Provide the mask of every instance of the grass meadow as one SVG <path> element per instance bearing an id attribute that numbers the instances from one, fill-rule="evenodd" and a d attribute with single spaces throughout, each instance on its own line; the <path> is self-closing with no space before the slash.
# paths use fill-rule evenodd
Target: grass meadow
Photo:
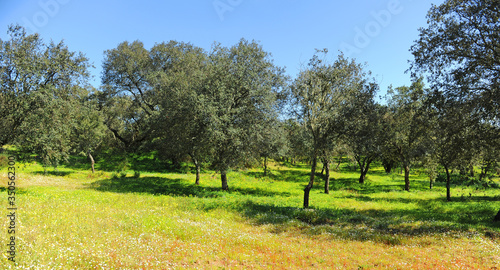
<path id="1" fill-rule="evenodd" d="M 471 186 L 452 186 L 453 202 L 446 202 L 444 184 L 438 183 L 430 191 L 427 177 L 414 170 L 411 193 L 403 191 L 403 176 L 395 173 L 389 175 L 376 165 L 369 173 L 365 185 L 356 183 L 359 175 L 344 164 L 340 171 L 332 172 L 331 194 L 323 194 L 323 181 L 318 177 L 311 195 L 311 209 L 302 209 L 303 189 L 308 181 L 308 168 L 306 164 L 296 165 L 273 163 L 269 176 L 263 177 L 260 168 L 228 173 L 230 192 L 221 192 L 219 175 L 212 171 L 203 172 L 200 186 L 194 186 L 195 175 L 191 173 L 165 173 L 141 171 L 140 175 L 128 170 L 120 175 L 98 170 L 94 175 L 84 166 L 60 166 L 56 172 L 50 168 L 46 176 L 39 164 L 18 162 L 17 193 L 16 263 L 9 262 L 4 251 L 0 260 L 0 268 L 5 269 L 304 269 L 312 268 L 339 269 L 500 269 L 500 224 L 492 222 L 493 217 L 500 208 L 500 189 Z M 7 171 L 4 167 L 0 172 L 1 181 L 0 204 L 4 210 L 0 222 L 0 240 L 5 250 L 7 239 Z"/>

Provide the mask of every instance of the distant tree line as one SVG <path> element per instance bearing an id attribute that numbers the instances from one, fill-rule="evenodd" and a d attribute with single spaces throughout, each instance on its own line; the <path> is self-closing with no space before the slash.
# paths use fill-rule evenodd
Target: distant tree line
<path id="1" fill-rule="evenodd" d="M 409 66 L 413 81 L 410 86 L 389 87 L 384 105 L 375 101 L 379 86 L 365 66 L 340 54 L 334 60 L 328 59 L 328 50 L 318 50 L 294 79 L 287 77 L 284 69 L 275 65 L 270 55 L 256 42 L 243 39 L 229 48 L 215 43 L 208 52 L 189 43 L 173 41 L 158 43 L 148 50 L 140 41 L 124 42 L 104 53 L 102 83 L 98 90 L 89 84 L 89 61 L 84 54 L 70 51 L 64 43 L 44 43 L 38 34 L 28 34 L 22 27 L 15 25 L 9 27 L 10 40 L 0 40 L 0 145 L 14 144 L 21 152 L 37 154 L 45 166 L 56 166 L 76 152 L 88 156 L 94 171 L 94 152 L 101 148 L 118 148 L 129 154 L 153 150 L 162 158 L 175 163 L 189 156 L 196 169 L 196 185 L 199 181 L 203 163 L 220 173 L 222 190 L 229 190 L 227 172 L 263 159 L 266 175 L 268 159 L 307 160 L 311 165 L 311 173 L 304 191 L 304 207 L 309 207 L 309 193 L 314 184 L 317 164 L 323 163 L 325 193 L 329 193 L 330 170 L 335 158 L 350 156 L 360 169 L 359 183 L 364 183 L 373 161 L 379 161 L 389 174 L 397 165 L 404 173 L 404 189 L 410 191 L 410 170 L 416 164 L 424 164 L 430 179 L 430 189 L 438 174 L 437 169 L 442 168 L 446 174 L 447 200 L 451 200 L 450 185 L 453 170 L 474 177 L 478 168 L 481 181 L 498 168 L 500 144 L 500 36 L 500 8 L 496 0 L 449 0 L 429 10 L 427 27 L 419 29 L 420 35 L 410 50 L 414 57 Z M 424 86 L 424 77 L 430 85 Z"/>

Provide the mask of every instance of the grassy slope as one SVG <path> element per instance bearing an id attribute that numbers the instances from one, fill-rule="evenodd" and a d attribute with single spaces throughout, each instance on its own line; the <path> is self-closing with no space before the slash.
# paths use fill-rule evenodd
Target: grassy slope
<path id="1" fill-rule="evenodd" d="M 88 171 L 60 168 L 58 172 L 46 177 L 40 174 L 43 170 L 39 165 L 20 165 L 18 179 L 22 191 L 18 196 L 18 269 L 30 269 L 36 265 L 41 269 L 94 269 L 243 268 L 333 268 L 346 269 L 370 268 L 461 269 L 465 268 L 488 269 L 500 265 L 500 225 L 492 223 L 491 219 L 500 208 L 499 190 L 482 190 L 453 188 L 454 202 L 445 202 L 445 190 L 442 185 L 429 192 L 425 176 L 412 175 L 412 192 L 402 192 L 403 181 L 400 175 L 387 176 L 379 169 L 372 170 L 365 185 L 357 184 L 357 172 L 332 173 L 331 195 L 322 194 L 322 182 L 317 183 L 311 194 L 312 209 L 302 210 L 302 190 L 308 179 L 306 166 L 274 167 L 271 176 L 264 178 L 255 170 L 229 174 L 230 192 L 219 192 L 219 177 L 211 172 L 202 175 L 201 186 L 193 186 L 194 174 L 180 174 L 142 173 L 139 179 L 131 178 L 132 172 L 125 178 L 111 178 L 109 173 L 102 172 L 92 175 Z M 0 268 L 14 268 L 3 256 L 0 260 Z M 0 241 L 5 242 L 7 238 L 6 229 L 0 229 Z M 7 192 L 0 192 L 0 201 L 7 205 Z M 5 168 L 0 175 L 2 185 L 6 184 Z M 3 214 L 0 227 L 7 228 L 7 220 Z"/>

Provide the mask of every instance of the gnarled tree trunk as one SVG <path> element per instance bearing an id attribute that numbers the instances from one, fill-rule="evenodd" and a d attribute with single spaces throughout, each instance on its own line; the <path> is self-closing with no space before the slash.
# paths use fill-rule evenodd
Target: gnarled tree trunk
<path id="1" fill-rule="evenodd" d="M 88 156 L 91 162 L 91 165 L 92 173 L 95 173 L 95 162 L 93 157 L 90 152 L 89 150 L 88 155 Z"/>
<path id="2" fill-rule="evenodd" d="M 404 175 L 405 185 L 405 189 L 406 191 L 410 191 L 410 181 L 409 177 L 410 171 L 410 166 L 407 164 L 405 164 L 404 167 Z"/>
<path id="3" fill-rule="evenodd" d="M 225 191 L 229 190 L 228 186 L 227 177 L 227 171 L 225 170 L 221 170 L 221 178 L 222 190 L 226 190 Z"/>
<path id="4" fill-rule="evenodd" d="M 197 159 L 194 154 L 190 154 L 190 156 L 195 166 L 196 172 L 196 177 L 195 184 L 198 185 L 200 184 L 200 179 L 201 167 L 200 163 Z"/>
<path id="5" fill-rule="evenodd" d="M 314 156 L 312 161 L 310 177 L 310 180 L 307 186 L 305 187 L 304 192 L 304 199 L 303 206 L 304 208 L 308 208 L 309 206 L 309 198 L 310 190 L 312 189 L 314 181 L 315 176 L 315 172 L 317 163 L 317 158 L 318 157 Z"/>
<path id="6" fill-rule="evenodd" d="M 364 184 L 365 182 L 366 175 L 369 169 L 369 167 L 372 161 L 372 159 L 366 156 L 364 160 L 363 158 L 363 162 L 361 157 L 357 157 L 356 159 L 360 168 L 360 175 L 359 182 L 360 184 Z"/>
<path id="7" fill-rule="evenodd" d="M 265 156 L 264 159 L 264 177 L 268 176 L 267 175 L 267 156 Z"/>

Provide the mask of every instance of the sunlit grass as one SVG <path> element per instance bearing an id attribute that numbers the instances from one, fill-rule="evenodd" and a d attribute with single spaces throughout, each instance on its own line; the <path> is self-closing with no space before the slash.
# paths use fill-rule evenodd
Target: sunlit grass
<path id="1" fill-rule="evenodd" d="M 260 169 L 228 173 L 230 192 L 221 192 L 219 175 L 209 172 L 202 174 L 201 186 L 194 185 L 194 174 L 141 172 L 140 179 L 133 178 L 133 171 L 127 171 L 126 178 L 114 177 L 108 171 L 92 174 L 87 170 L 77 170 L 63 167 L 44 175 L 42 167 L 36 164 L 19 164 L 18 222 L 17 265 L 8 262 L 4 253 L 0 264 L 7 269 L 126 269 L 245 268 L 289 269 L 322 268 L 353 269 L 363 268 L 430 269 L 489 269 L 500 264 L 500 226 L 490 221 L 500 206 L 499 189 L 476 190 L 471 188 L 453 187 L 453 202 L 445 202 L 445 187 L 438 184 L 432 191 L 428 190 L 427 178 L 423 175 L 412 175 L 412 192 L 404 192 L 401 174 L 387 175 L 375 167 L 364 185 L 357 184 L 358 173 L 348 171 L 332 172 L 331 194 L 323 194 L 323 183 L 319 178 L 311 194 L 312 209 L 302 210 L 302 191 L 308 180 L 308 169 L 306 165 L 285 167 L 275 163 L 269 176 L 263 177 Z M 7 192 L 0 192 L 0 202 L 7 202 Z M 6 229 L 1 229 L 0 242 L 7 238 Z M 7 220 L 3 217 L 0 222 L 1 228 L 6 228 Z M 7 179 L 3 169 L 0 178 Z"/>

